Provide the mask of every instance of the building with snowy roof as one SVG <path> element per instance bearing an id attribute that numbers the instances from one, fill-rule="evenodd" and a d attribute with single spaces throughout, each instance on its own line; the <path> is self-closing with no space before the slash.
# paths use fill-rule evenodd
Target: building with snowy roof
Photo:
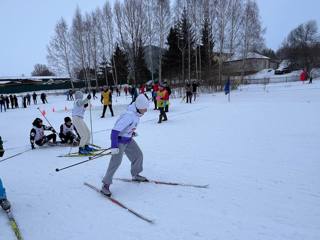
<path id="1" fill-rule="evenodd" d="M 252 74 L 260 71 L 264 69 L 276 69 L 278 65 L 278 62 L 268 57 L 255 52 L 249 52 L 246 58 L 244 58 L 240 55 L 235 54 L 224 62 L 223 66 L 223 70 L 224 74 L 229 75 L 234 75 L 232 76 L 240 75 L 244 72 L 244 75 Z"/>

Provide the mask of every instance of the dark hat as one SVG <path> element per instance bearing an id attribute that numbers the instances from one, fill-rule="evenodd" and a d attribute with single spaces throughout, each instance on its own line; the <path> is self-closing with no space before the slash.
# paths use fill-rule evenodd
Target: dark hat
<path id="1" fill-rule="evenodd" d="M 71 122 L 71 118 L 69 117 L 65 117 L 64 120 L 65 123 L 70 122 Z"/>
<path id="2" fill-rule="evenodd" d="M 32 125 L 37 127 L 41 127 L 43 121 L 41 120 L 43 119 L 37 118 L 33 121 Z"/>

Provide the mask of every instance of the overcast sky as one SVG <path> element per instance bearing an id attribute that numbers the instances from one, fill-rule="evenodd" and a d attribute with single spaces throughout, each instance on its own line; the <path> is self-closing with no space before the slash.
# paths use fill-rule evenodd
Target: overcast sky
<path id="1" fill-rule="evenodd" d="M 15 76 L 23 74 L 30 75 L 35 64 L 39 63 L 43 64 L 47 64 L 46 57 L 46 46 L 49 42 L 54 30 L 55 24 L 60 17 L 64 17 L 70 25 L 74 12 L 78 5 L 83 12 L 93 10 L 97 7 L 103 6 L 105 0 L 4 0 L 0 0 L 0 76 Z M 275 50 L 278 48 L 283 40 L 291 30 L 301 23 L 313 19 L 317 20 L 318 26 L 320 23 L 320 1 L 316 0 L 257 0 L 260 10 L 263 26 L 267 28 L 265 37 L 267 46 Z"/>

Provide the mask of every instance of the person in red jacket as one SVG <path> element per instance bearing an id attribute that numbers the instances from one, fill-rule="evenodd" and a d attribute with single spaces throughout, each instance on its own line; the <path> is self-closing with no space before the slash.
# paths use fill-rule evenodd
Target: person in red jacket
<path id="1" fill-rule="evenodd" d="M 140 92 L 140 94 L 144 94 L 145 92 L 145 85 L 143 84 L 142 83 L 139 90 Z"/>
<path id="2" fill-rule="evenodd" d="M 308 74 L 305 68 L 300 75 L 300 80 L 304 82 L 305 81 L 308 79 Z"/>
<path id="3" fill-rule="evenodd" d="M 159 85 L 158 83 L 154 83 L 152 87 L 152 96 L 154 104 L 154 110 L 158 110 L 157 105 L 157 98 L 156 100 L 157 96 L 157 92 L 159 91 Z"/>

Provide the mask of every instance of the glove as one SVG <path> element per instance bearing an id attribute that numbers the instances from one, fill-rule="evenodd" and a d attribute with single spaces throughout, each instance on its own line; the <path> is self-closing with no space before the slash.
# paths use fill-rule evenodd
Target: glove
<path id="1" fill-rule="evenodd" d="M 86 104 L 84 104 L 84 106 L 85 108 L 89 106 L 88 103 Z"/>
<path id="2" fill-rule="evenodd" d="M 119 153 L 119 148 L 111 148 L 110 151 L 111 155 L 115 155 Z"/>
<path id="3" fill-rule="evenodd" d="M 88 101 L 89 100 L 91 99 L 91 95 L 89 93 L 87 96 Z"/>
<path id="4" fill-rule="evenodd" d="M 136 137 L 140 135 L 136 132 L 133 132 L 132 135 L 132 137 Z"/>

